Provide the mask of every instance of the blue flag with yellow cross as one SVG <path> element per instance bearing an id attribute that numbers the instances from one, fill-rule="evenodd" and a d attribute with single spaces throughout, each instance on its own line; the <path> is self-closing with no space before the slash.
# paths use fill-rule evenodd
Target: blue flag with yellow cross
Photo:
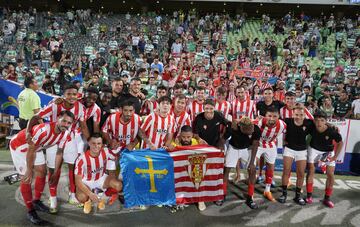
<path id="1" fill-rule="evenodd" d="M 123 179 L 123 189 L 125 204 L 125 208 L 143 205 L 175 205 L 176 203 L 174 177 L 174 164 L 173 160 L 166 150 L 162 149 L 158 149 L 153 151 L 148 149 L 138 150 L 130 151 L 126 150 L 122 152 L 120 162 L 121 172 Z"/>

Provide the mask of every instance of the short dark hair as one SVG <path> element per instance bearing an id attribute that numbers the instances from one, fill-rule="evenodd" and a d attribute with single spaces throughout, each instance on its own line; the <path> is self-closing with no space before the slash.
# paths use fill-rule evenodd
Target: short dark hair
<path id="1" fill-rule="evenodd" d="M 119 106 L 122 108 L 126 106 L 131 106 L 135 108 L 135 103 L 133 101 L 129 100 L 124 100 L 126 101 L 121 102 Z"/>
<path id="2" fill-rule="evenodd" d="M 78 87 L 74 84 L 71 83 L 64 86 L 64 93 L 66 90 L 73 89 L 79 90 L 78 89 Z"/>
<path id="3" fill-rule="evenodd" d="M 60 112 L 59 117 L 61 117 L 65 115 L 71 117 L 74 121 L 75 117 L 74 114 L 68 110 L 64 110 Z"/>
<path id="4" fill-rule="evenodd" d="M 272 106 L 267 109 L 265 114 L 268 113 L 279 113 L 279 110 Z"/>
<path id="5" fill-rule="evenodd" d="M 184 94 L 180 94 L 174 97 L 176 98 L 173 100 L 180 99 L 186 99 L 186 96 Z"/>
<path id="6" fill-rule="evenodd" d="M 192 132 L 192 127 L 188 125 L 185 125 L 181 127 L 181 131 L 179 132 Z"/>
<path id="7" fill-rule="evenodd" d="M 313 116 L 315 120 L 317 118 L 322 118 L 327 119 L 327 116 L 325 112 L 321 110 L 317 110 L 314 114 Z"/>
<path id="8" fill-rule="evenodd" d="M 285 96 L 290 97 L 295 97 L 296 95 L 294 92 L 290 91 L 289 91 L 285 93 Z M 300 90 L 301 90 L 301 89 L 300 88 Z"/>
<path id="9" fill-rule="evenodd" d="M 157 91 L 160 90 L 166 90 L 167 92 L 167 87 L 164 86 L 164 85 L 160 85 L 157 87 Z"/>
<path id="10" fill-rule="evenodd" d="M 93 138 L 101 138 L 102 140 L 102 135 L 101 134 L 96 132 L 97 133 L 92 133 L 90 137 L 90 139 Z"/>
<path id="11" fill-rule="evenodd" d="M 268 90 L 273 92 L 273 88 L 272 87 L 268 87 L 264 89 L 263 92 L 267 91 Z"/>
<path id="12" fill-rule="evenodd" d="M 215 103 L 213 99 L 206 99 L 204 103 L 204 107 L 206 105 L 211 105 L 215 107 Z"/>
<path id="13" fill-rule="evenodd" d="M 101 91 L 103 93 L 112 93 L 112 89 L 109 87 L 106 86 L 102 88 Z"/>
<path id="14" fill-rule="evenodd" d="M 226 94 L 226 89 L 223 87 L 221 86 L 217 88 L 217 92 L 223 95 Z"/>
<path id="15" fill-rule="evenodd" d="M 170 103 L 172 102 L 171 98 L 168 96 L 163 96 L 161 97 L 156 101 L 159 103 L 159 104 L 166 101 Z"/>
<path id="16" fill-rule="evenodd" d="M 24 84 L 25 88 L 29 88 L 30 86 L 34 81 L 33 82 L 34 77 L 30 76 L 32 77 L 25 77 Z"/>
<path id="17" fill-rule="evenodd" d="M 135 77 L 131 79 L 130 83 L 134 82 L 132 81 L 137 81 L 141 82 L 141 79 L 139 77 Z"/>
<path id="18" fill-rule="evenodd" d="M 93 93 L 99 95 L 99 92 L 97 88 L 95 87 L 88 87 L 86 90 L 87 93 Z"/>

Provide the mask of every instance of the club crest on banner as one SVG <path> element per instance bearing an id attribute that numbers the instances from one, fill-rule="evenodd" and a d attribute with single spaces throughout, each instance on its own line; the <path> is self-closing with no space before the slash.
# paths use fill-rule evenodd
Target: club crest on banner
<path id="1" fill-rule="evenodd" d="M 203 154 L 196 154 L 188 157 L 188 160 L 190 164 L 188 166 L 188 173 L 190 178 L 194 184 L 195 188 L 198 189 L 199 189 L 200 185 L 203 180 L 206 173 L 206 164 L 205 162 L 207 158 L 207 155 Z"/>

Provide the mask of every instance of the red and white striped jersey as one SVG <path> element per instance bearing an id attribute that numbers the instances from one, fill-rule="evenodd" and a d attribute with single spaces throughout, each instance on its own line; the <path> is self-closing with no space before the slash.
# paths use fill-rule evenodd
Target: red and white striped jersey
<path id="1" fill-rule="evenodd" d="M 289 118 L 293 118 L 293 109 L 286 108 L 288 107 L 286 106 L 285 106 L 280 109 L 280 118 L 282 119 Z M 314 119 L 312 114 L 310 113 L 308 109 L 304 108 L 305 118 L 306 119 L 314 120 L 312 119 Z"/>
<path id="2" fill-rule="evenodd" d="M 136 114 L 134 114 L 129 122 L 125 124 L 119 119 L 121 119 L 121 115 L 120 111 L 110 115 L 105 122 L 102 128 L 102 132 L 107 133 L 110 137 L 111 139 L 115 139 L 121 143 L 119 146 L 124 147 L 134 141 L 136 137 L 138 134 L 139 129 L 141 126 L 141 117 Z"/>
<path id="3" fill-rule="evenodd" d="M 99 179 L 103 176 L 104 176 L 106 170 L 109 169 L 110 163 L 115 161 L 115 157 L 113 156 L 109 150 L 110 149 L 103 147 L 105 148 L 101 149 L 100 154 L 96 157 L 95 157 L 90 154 L 90 150 L 88 150 L 80 155 L 77 159 L 75 165 L 75 171 L 74 169 L 75 174 L 81 176 L 83 180 L 90 181 L 95 181 Z"/>
<path id="4" fill-rule="evenodd" d="M 232 93 L 229 92 L 228 94 L 227 101 L 231 103 L 236 99 L 235 93 L 231 92 Z"/>
<path id="5" fill-rule="evenodd" d="M 145 116 L 155 111 L 156 110 L 157 110 L 159 103 L 158 105 L 157 101 L 148 101 L 146 102 L 145 102 L 140 111 L 141 116 Z"/>
<path id="6" fill-rule="evenodd" d="M 271 127 L 267 126 L 267 120 L 268 119 L 264 118 L 258 122 L 258 125 L 261 131 L 261 136 L 259 142 L 259 146 L 263 148 L 272 148 L 277 146 L 277 138 L 281 133 L 285 133 L 286 129 L 286 124 L 283 120 L 278 120 L 275 124 L 275 126 Z"/>
<path id="7" fill-rule="evenodd" d="M 244 116 L 246 116 L 252 119 L 256 118 L 255 117 L 256 111 L 256 105 L 255 101 L 248 99 L 243 100 L 245 101 L 241 101 L 237 99 L 233 101 L 232 106 L 232 118 L 235 119 L 239 119 Z"/>
<path id="8" fill-rule="evenodd" d="M 215 110 L 216 110 L 222 113 L 227 120 L 229 117 L 230 112 L 231 114 L 231 105 L 228 101 L 224 101 L 220 103 L 221 102 L 216 101 L 215 106 Z"/>
<path id="9" fill-rule="evenodd" d="M 170 115 L 174 118 L 175 122 L 176 134 L 174 137 L 176 137 L 178 132 L 179 132 L 184 125 L 187 125 L 192 126 L 192 122 L 189 114 L 185 111 L 184 111 L 180 114 L 177 116 L 172 108 L 170 111 Z"/>
<path id="10" fill-rule="evenodd" d="M 69 131 L 62 132 L 58 134 L 55 133 L 56 123 L 52 122 L 50 123 L 44 123 L 34 126 L 31 133 L 32 141 L 35 145 L 37 147 L 36 152 L 50 147 L 56 145 L 61 149 L 64 149 L 66 142 L 71 140 Z M 26 152 L 28 148 L 28 144 L 26 140 L 26 129 L 21 130 L 16 136 L 11 139 L 10 143 L 10 147 L 14 150 L 20 148 L 20 152 Z"/>
<path id="11" fill-rule="evenodd" d="M 71 131 L 74 132 L 80 133 L 81 129 L 80 126 L 79 121 L 84 121 L 85 119 L 86 111 L 84 105 L 77 101 L 71 109 L 65 108 L 65 107 L 63 103 L 59 104 L 52 103 L 40 110 L 41 111 L 37 114 L 42 118 L 46 118 L 51 122 L 56 122 L 61 111 L 67 110 L 73 113 L 75 117 L 74 121 L 71 127 Z"/>
<path id="12" fill-rule="evenodd" d="M 193 102 L 192 100 L 188 106 L 188 112 L 190 115 L 192 120 L 194 120 L 197 114 L 202 113 L 200 112 L 204 112 L 203 105 L 203 103 L 198 103 L 198 101 L 197 100 L 193 100 Z"/>
<path id="13" fill-rule="evenodd" d="M 150 115 L 146 116 L 146 117 L 141 127 L 142 129 L 148 137 L 152 144 L 157 148 L 164 146 L 166 138 L 166 136 L 170 133 L 174 134 L 176 130 L 175 121 L 173 117 L 169 114 L 165 117 L 162 117 L 156 113 L 151 113 Z M 142 147 L 143 148 L 147 148 L 147 144 L 143 142 Z"/>
<path id="14" fill-rule="evenodd" d="M 92 117 L 93 117 L 93 121 L 97 123 L 100 123 L 101 117 L 101 110 L 99 106 L 95 103 L 95 104 L 88 108 L 86 108 L 86 115 L 85 119 L 87 120 Z"/>

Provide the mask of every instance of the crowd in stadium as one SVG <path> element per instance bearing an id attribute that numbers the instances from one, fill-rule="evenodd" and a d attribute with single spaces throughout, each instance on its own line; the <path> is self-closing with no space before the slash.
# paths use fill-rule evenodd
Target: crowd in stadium
<path id="1" fill-rule="evenodd" d="M 20 189 L 27 207 L 29 220 L 38 225 L 41 221 L 34 209 L 57 213 L 56 192 L 62 161 L 69 166 L 69 190 L 71 203 L 84 203 L 84 213 L 90 213 L 91 201 L 104 205 L 91 190 L 101 183 L 109 197 L 116 197 L 122 186 L 115 173 L 116 167 L 112 162 L 123 148 L 131 150 L 139 147 L 154 149 L 163 147 L 171 151 L 176 145 L 208 144 L 226 151 L 225 176 L 243 160 L 247 162 L 249 176 L 247 205 L 254 210 L 258 206 L 252 199 L 254 192 L 256 160 L 261 160 L 267 166 L 264 180 L 260 167 L 257 182 L 263 181 L 266 185 L 264 195 L 270 202 L 274 200 L 270 190 L 277 151 L 275 142 L 278 135 L 285 133 L 284 172 L 281 185 L 283 193 L 278 202 L 285 202 L 292 160 L 296 160 L 298 177 L 294 201 L 301 205 L 312 202 L 312 180 L 314 172 L 314 164 L 321 158 L 328 167 L 324 204 L 330 208 L 335 206 L 330 199 L 334 177 L 335 161 L 342 144 L 341 135 L 325 120 L 331 118 L 342 120 L 346 118 L 360 119 L 360 19 L 337 18 L 333 15 L 311 18 L 305 14 L 297 15 L 288 12 L 283 18 L 273 18 L 266 14 L 256 20 L 247 18 L 246 14 L 229 16 L 225 14 L 211 13 L 201 15 L 194 10 L 188 12 L 176 11 L 171 15 L 163 15 L 155 13 L 118 15 L 110 13 L 96 13 L 89 10 L 71 10 L 64 13 L 38 12 L 33 7 L 26 11 L 13 11 L 3 8 L 0 36 L 1 78 L 17 82 L 26 88 L 19 96 L 20 124 L 23 130 L 9 143 L 15 166 L 24 177 Z M 103 172 L 89 175 L 89 160 L 93 155 L 109 160 L 106 166 L 109 176 Z M 49 168 L 50 208 L 41 203 L 40 197 L 45 184 L 46 163 Z M 57 96 L 46 108 L 41 108 L 39 99 L 33 91 L 38 90 Z M 307 195 L 305 200 L 301 196 L 305 168 L 308 162 Z M 31 189 L 32 169 L 35 170 L 35 195 L 32 201 Z M 311 152 L 307 153 L 306 135 L 312 135 Z M 199 210 L 207 209 L 205 203 L 198 203 Z M 29 156 L 23 152 L 15 153 L 24 148 L 28 149 Z M 41 155 L 37 151 L 46 148 L 46 155 Z M 24 104 L 29 96 L 31 107 Z M 112 151 L 102 148 L 103 142 Z M 32 164 L 26 164 L 25 160 L 32 160 Z M 222 205 L 223 201 L 216 201 L 216 205 Z M 338 146 L 334 150 L 333 139 Z M 91 148 L 84 152 L 86 144 Z M 257 148 L 248 152 L 250 146 Z M 53 123 L 42 123 L 43 119 Z M 324 154 L 331 154 L 323 159 Z"/>

